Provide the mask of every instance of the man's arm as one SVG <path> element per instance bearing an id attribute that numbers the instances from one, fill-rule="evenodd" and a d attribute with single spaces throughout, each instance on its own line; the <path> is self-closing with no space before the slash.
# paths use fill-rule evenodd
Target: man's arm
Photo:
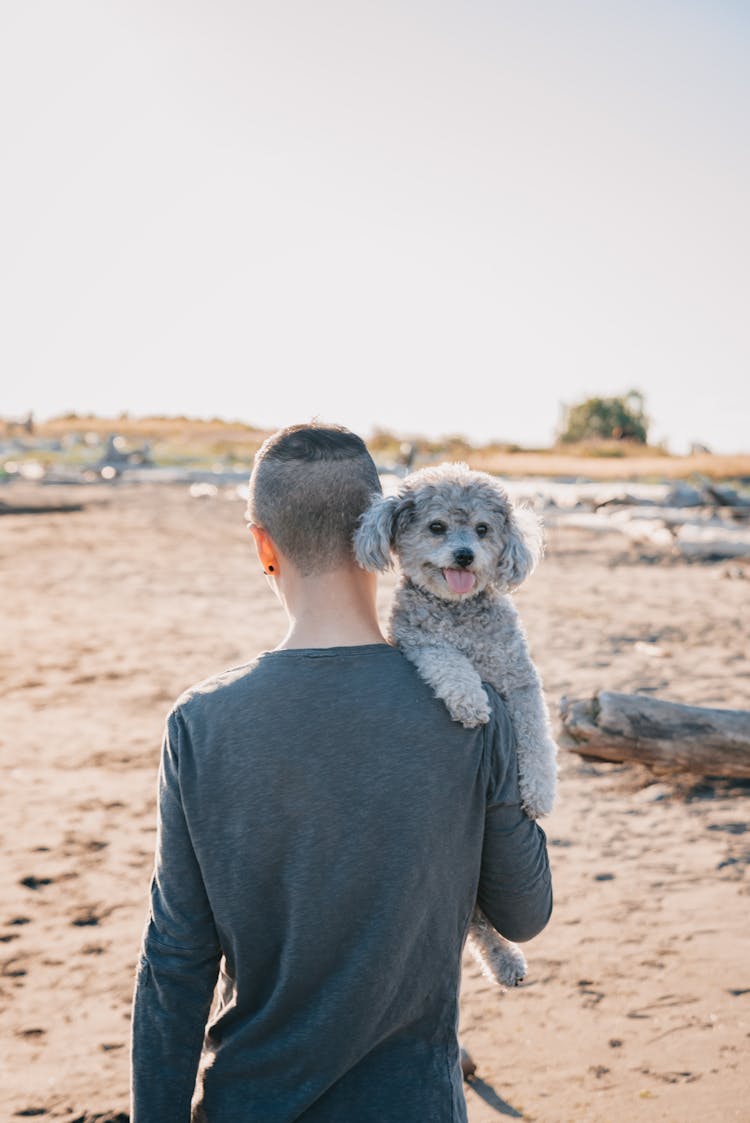
<path id="1" fill-rule="evenodd" d="M 492 691 L 493 716 L 487 730 L 489 761 L 488 797 L 482 859 L 477 902 L 493 926 L 507 939 L 517 942 L 533 939 L 546 926 L 552 911 L 552 890 L 545 835 L 541 827 L 526 816 L 521 807 L 514 733 L 505 706 Z"/>
<path id="2" fill-rule="evenodd" d="M 134 995 L 131 1060 L 131 1123 L 188 1123 L 207 1017 L 218 972 L 221 950 L 204 884 L 185 821 L 179 783 L 180 740 L 187 736 L 178 710 L 173 712 L 168 720 L 163 743 L 158 786 L 158 825 L 154 874 L 151 885 L 150 911 L 144 933 Z"/>

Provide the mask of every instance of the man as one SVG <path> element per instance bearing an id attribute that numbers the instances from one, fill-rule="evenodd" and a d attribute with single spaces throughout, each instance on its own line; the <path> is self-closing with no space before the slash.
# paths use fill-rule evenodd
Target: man
<path id="1" fill-rule="evenodd" d="M 289 618 L 289 631 L 279 647 L 194 688 L 178 700 L 167 721 L 159 779 L 159 827 L 150 907 L 136 983 L 132 1051 L 133 1123 L 187 1123 L 195 1089 L 194 1118 L 212 1123 L 444 1123 L 466 1119 L 456 1034 L 461 951 L 475 900 L 507 938 L 523 941 L 540 932 L 551 913 L 551 890 L 544 833 L 520 809 L 512 731 L 501 700 L 491 692 L 493 720 L 475 731 L 454 723 L 409 662 L 384 640 L 377 619 L 375 578 L 354 563 L 351 541 L 357 520 L 381 484 L 363 441 L 343 428 L 309 425 L 282 429 L 259 450 L 251 478 L 248 512 L 258 557 Z"/>

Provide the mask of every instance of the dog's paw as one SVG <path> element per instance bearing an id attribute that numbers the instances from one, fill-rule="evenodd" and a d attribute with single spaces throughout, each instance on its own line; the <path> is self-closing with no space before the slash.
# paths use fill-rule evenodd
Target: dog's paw
<path id="1" fill-rule="evenodd" d="M 452 719 L 461 723 L 464 727 L 469 729 L 476 728 L 489 722 L 490 714 L 478 709 L 465 706 L 455 707 L 451 712 Z"/>
<path id="2" fill-rule="evenodd" d="M 553 788 L 543 792 L 533 791 L 524 793 L 523 788 L 521 791 L 521 803 L 522 809 L 528 818 L 535 820 L 548 815 L 552 812 L 555 800 L 555 792 Z"/>
<path id="3" fill-rule="evenodd" d="M 469 928 L 467 946 L 479 964 L 483 974 L 503 987 L 517 986 L 525 977 L 527 970 L 526 960 L 520 948 L 503 937 L 491 924 L 478 905 L 474 910 Z"/>
<path id="4" fill-rule="evenodd" d="M 489 722 L 491 714 L 489 700 L 484 690 L 480 689 L 478 693 L 469 695 L 465 694 L 446 701 L 446 705 L 453 720 L 459 722 L 466 728 L 475 728 Z"/>
<path id="5" fill-rule="evenodd" d="M 502 944 L 490 950 L 485 949 L 485 955 L 489 969 L 497 981 L 504 986 L 513 987 L 521 983 L 527 975 L 527 965 L 524 954 L 518 946 L 506 941 Z"/>

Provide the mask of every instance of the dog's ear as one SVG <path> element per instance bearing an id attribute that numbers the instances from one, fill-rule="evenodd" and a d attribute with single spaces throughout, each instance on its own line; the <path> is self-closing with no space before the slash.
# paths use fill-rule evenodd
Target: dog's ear
<path id="1" fill-rule="evenodd" d="M 510 591 L 514 590 L 531 575 L 543 553 L 543 529 L 540 519 L 530 507 L 516 506 L 511 509 L 508 515 L 505 534 L 505 545 L 498 562 L 498 583 Z"/>
<path id="2" fill-rule="evenodd" d="M 367 509 L 361 517 L 354 538 L 355 558 L 360 567 L 372 571 L 381 571 L 390 568 L 393 563 L 391 551 L 400 522 L 406 517 L 413 507 L 413 500 L 396 495 L 387 497 L 376 495 Z"/>
<path id="3" fill-rule="evenodd" d="M 394 520 L 399 501 L 397 496 L 384 497 L 377 494 L 359 520 L 359 524 L 354 536 L 354 548 L 356 561 L 361 568 L 372 571 L 382 571 L 391 567 L 392 561 L 390 549 Z"/>

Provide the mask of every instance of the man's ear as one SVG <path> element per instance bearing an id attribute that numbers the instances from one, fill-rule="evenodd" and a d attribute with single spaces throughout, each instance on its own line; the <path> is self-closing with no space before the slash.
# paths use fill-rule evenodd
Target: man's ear
<path id="1" fill-rule="evenodd" d="M 382 571 L 392 567 L 391 545 L 401 502 L 398 496 L 383 497 L 377 494 L 361 518 L 354 536 L 354 548 L 356 561 L 361 568 L 371 571 Z"/>
<path id="2" fill-rule="evenodd" d="M 280 568 L 278 556 L 275 546 L 267 531 L 251 522 L 249 528 L 254 540 L 257 554 L 265 573 L 278 574 Z"/>

